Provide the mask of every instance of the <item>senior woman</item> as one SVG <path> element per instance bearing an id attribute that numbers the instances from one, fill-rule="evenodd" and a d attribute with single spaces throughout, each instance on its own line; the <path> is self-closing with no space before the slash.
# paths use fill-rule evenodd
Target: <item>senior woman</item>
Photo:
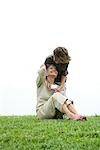
<path id="1" fill-rule="evenodd" d="M 37 89 L 37 102 L 36 109 L 37 117 L 40 119 L 53 119 L 55 115 L 57 109 L 61 112 L 67 115 L 70 119 L 75 120 L 86 120 L 86 117 L 78 114 L 71 100 L 70 100 L 60 92 L 56 92 L 57 85 L 54 85 L 55 78 L 56 78 L 58 73 L 56 68 L 55 66 L 51 64 L 46 70 L 45 65 L 42 66 L 38 72 L 38 76 L 36 81 Z"/>

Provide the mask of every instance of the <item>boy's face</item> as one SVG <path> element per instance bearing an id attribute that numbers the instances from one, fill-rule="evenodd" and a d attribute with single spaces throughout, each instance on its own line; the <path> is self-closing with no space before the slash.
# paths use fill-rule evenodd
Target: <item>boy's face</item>
<path id="1" fill-rule="evenodd" d="M 58 56 L 60 57 L 56 56 L 55 55 L 54 53 L 53 56 L 53 61 L 57 64 L 62 64 L 63 56 L 63 55 Z"/>

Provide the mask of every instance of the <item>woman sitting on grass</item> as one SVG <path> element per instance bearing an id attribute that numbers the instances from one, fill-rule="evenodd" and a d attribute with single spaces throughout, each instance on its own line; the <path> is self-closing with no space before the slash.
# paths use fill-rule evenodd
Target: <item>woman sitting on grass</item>
<path id="1" fill-rule="evenodd" d="M 58 73 L 55 66 L 51 64 L 46 70 L 45 65 L 43 65 L 40 69 L 38 73 L 38 77 L 36 81 L 37 87 L 37 104 L 36 109 L 37 117 L 40 119 L 53 119 L 55 115 L 57 109 L 61 112 L 67 115 L 70 119 L 75 120 L 86 120 L 86 117 L 78 114 L 71 100 L 70 100 L 65 96 L 60 93 L 62 92 L 56 92 L 57 85 L 54 85 L 55 78 L 56 78 Z"/>

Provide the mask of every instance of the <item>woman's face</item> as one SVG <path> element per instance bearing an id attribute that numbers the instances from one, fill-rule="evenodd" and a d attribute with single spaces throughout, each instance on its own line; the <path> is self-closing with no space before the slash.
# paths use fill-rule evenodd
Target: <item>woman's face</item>
<path id="1" fill-rule="evenodd" d="M 56 78 L 58 74 L 58 73 L 55 66 L 51 65 L 50 65 L 47 70 L 47 76 L 54 76 Z"/>

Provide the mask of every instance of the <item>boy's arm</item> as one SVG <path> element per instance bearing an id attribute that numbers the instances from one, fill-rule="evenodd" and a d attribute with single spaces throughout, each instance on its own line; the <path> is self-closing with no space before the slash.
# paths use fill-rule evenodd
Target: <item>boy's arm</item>
<path id="1" fill-rule="evenodd" d="M 61 92 L 64 86 L 66 80 L 66 76 L 62 76 L 61 78 L 61 82 L 60 86 L 57 87 L 56 91 Z"/>
<path id="2" fill-rule="evenodd" d="M 61 79 L 61 85 L 59 85 L 63 88 L 67 78 L 66 76 L 62 76 Z"/>
<path id="3" fill-rule="evenodd" d="M 68 64 L 65 64 L 64 69 L 62 73 L 61 79 L 61 83 L 60 88 L 62 89 L 63 88 L 65 83 L 67 79 L 68 71 Z"/>

